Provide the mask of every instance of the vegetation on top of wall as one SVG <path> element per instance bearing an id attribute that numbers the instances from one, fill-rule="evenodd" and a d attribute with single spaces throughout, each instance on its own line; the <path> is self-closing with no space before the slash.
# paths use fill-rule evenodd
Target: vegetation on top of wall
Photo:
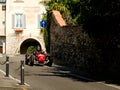
<path id="1" fill-rule="evenodd" d="M 49 52 L 49 47 L 50 47 L 48 43 L 49 43 L 48 39 L 49 41 L 48 34 L 49 36 L 48 31 L 48 27 L 47 29 L 48 25 L 46 28 L 41 27 L 41 31 L 43 34 L 45 44 L 46 50 L 46 52 Z M 46 20 L 47 22 L 48 23 L 49 23 L 47 19 L 47 13 L 43 15 L 42 20 Z"/>
<path id="2" fill-rule="evenodd" d="M 62 15 L 67 24 L 72 24 L 73 22 L 72 23 L 72 18 L 69 10 L 65 4 L 66 3 L 62 3 L 67 1 L 69 0 L 51 0 L 47 2 L 41 2 L 47 5 L 47 8 L 46 8 L 48 12 L 54 10 L 60 11 L 60 12 Z"/>

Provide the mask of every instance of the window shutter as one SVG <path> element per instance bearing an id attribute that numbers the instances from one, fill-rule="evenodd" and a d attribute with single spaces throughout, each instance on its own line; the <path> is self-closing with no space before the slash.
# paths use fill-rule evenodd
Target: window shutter
<path id="1" fill-rule="evenodd" d="M 22 21 L 23 25 L 23 28 L 26 28 L 26 17 L 27 16 L 23 15 L 23 23 Z"/>
<path id="2" fill-rule="evenodd" d="M 16 27 L 15 26 L 15 15 L 12 15 L 12 28 Z"/>

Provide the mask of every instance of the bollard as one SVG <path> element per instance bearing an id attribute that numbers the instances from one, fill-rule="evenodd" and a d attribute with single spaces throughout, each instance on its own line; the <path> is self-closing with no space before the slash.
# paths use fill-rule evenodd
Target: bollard
<path id="1" fill-rule="evenodd" d="M 24 61 L 21 61 L 21 67 L 20 65 L 21 69 L 21 83 L 19 84 L 24 85 Z"/>
<path id="2" fill-rule="evenodd" d="M 7 55 L 6 60 L 6 77 L 9 77 L 9 57 Z"/>

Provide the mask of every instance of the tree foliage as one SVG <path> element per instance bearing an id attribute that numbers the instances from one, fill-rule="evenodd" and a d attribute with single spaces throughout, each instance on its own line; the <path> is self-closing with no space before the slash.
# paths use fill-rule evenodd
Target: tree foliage
<path id="1" fill-rule="evenodd" d="M 27 50 L 27 54 L 29 54 L 34 53 L 32 52 L 36 50 L 36 47 L 34 46 L 29 46 Z"/>
<path id="2" fill-rule="evenodd" d="M 88 13 L 90 13 L 87 15 L 82 12 L 84 17 L 87 17 L 83 20 L 84 26 L 84 30 L 86 30 L 89 34 L 92 38 L 93 37 L 96 44 L 96 47 L 101 50 L 105 68 L 106 69 L 106 73 L 110 72 L 115 73 L 119 75 L 120 67 L 119 68 L 120 60 L 119 62 L 120 57 L 119 52 L 120 54 L 120 46 L 119 48 L 120 42 L 120 11 L 119 13 L 120 7 L 120 0 L 91 0 L 87 6 L 90 8 Z"/>
<path id="3" fill-rule="evenodd" d="M 45 2 L 43 3 L 47 5 L 47 8 L 46 8 L 48 12 L 52 10 L 55 10 L 60 11 L 60 12 L 65 20 L 67 24 L 71 24 L 72 22 L 72 18 L 69 10 L 66 5 L 66 0 L 50 0 L 49 2 Z"/>
<path id="4" fill-rule="evenodd" d="M 68 19 L 67 20 L 71 18 L 73 19 L 70 21 L 72 21 L 77 24 L 83 23 L 87 20 L 97 15 L 97 16 L 101 16 L 101 17 L 109 15 L 115 17 L 116 17 L 116 14 L 118 18 L 120 13 L 119 11 L 120 9 L 120 0 L 50 0 L 49 2 L 45 2 L 45 3 L 48 7 L 47 10 L 54 10 L 52 9 L 60 11 L 63 15 L 63 17 L 68 18 Z M 67 17 L 71 17 L 69 18 Z"/>

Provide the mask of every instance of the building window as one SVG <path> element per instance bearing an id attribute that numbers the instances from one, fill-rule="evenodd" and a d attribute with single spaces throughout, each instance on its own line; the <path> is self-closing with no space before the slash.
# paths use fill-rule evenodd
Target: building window
<path id="1" fill-rule="evenodd" d="M 15 24 L 16 28 L 22 28 L 23 26 L 23 14 L 16 14 L 16 18 L 15 22 L 16 20 Z"/>
<path id="2" fill-rule="evenodd" d="M 12 19 L 13 23 L 11 24 L 13 24 L 13 28 L 25 28 L 25 15 L 23 14 L 16 14 L 14 15 L 13 16 L 13 21 Z"/>
<path id="3" fill-rule="evenodd" d="M 3 22 L 1 23 L 5 25 L 5 21 L 1 21 Z"/>
<path id="4" fill-rule="evenodd" d="M 0 0 L 0 3 L 5 3 L 7 1 L 5 0 Z"/>
<path id="5" fill-rule="evenodd" d="M 2 11 L 5 11 L 6 9 L 6 5 L 2 5 Z"/>

